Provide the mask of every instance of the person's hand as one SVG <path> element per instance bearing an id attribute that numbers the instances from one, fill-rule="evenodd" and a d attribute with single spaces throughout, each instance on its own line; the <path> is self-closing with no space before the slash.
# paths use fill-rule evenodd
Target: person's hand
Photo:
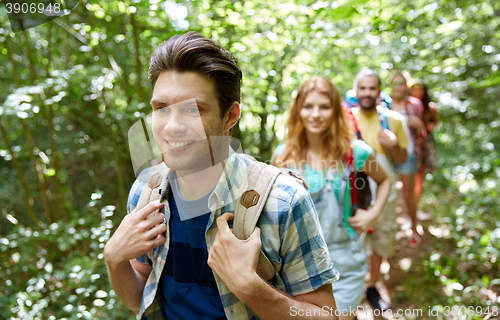
<path id="1" fill-rule="evenodd" d="M 256 270 L 261 246 L 260 229 L 256 228 L 250 237 L 246 240 L 240 240 L 235 237 L 228 225 L 227 221 L 232 220 L 235 216 L 230 213 L 225 213 L 216 220 L 218 229 L 215 240 L 209 251 L 208 264 L 215 272 L 233 293 L 243 289 L 243 287 L 249 284 L 249 279 L 258 277 Z"/>
<path id="2" fill-rule="evenodd" d="M 372 210 L 357 209 L 357 210 L 354 216 L 349 218 L 348 221 L 349 225 L 358 233 L 360 233 L 367 232 L 372 225 L 378 217 L 377 213 Z"/>
<path id="3" fill-rule="evenodd" d="M 417 133 L 421 133 L 423 131 L 424 127 L 423 122 L 418 117 L 413 115 L 408 117 L 408 126 L 412 129 L 414 129 Z"/>
<path id="4" fill-rule="evenodd" d="M 166 240 L 163 234 L 168 229 L 164 222 L 164 214 L 156 214 L 165 205 L 157 201 L 150 203 L 142 209 L 125 216 L 116 231 L 106 245 L 104 249 L 105 258 L 108 263 L 120 263 L 134 259 L 165 243 Z"/>
<path id="5" fill-rule="evenodd" d="M 391 148 L 395 147 L 397 144 L 397 138 L 394 133 L 389 130 L 385 129 L 381 129 L 378 134 L 378 138 L 381 144 L 385 147 L 390 149 Z"/>

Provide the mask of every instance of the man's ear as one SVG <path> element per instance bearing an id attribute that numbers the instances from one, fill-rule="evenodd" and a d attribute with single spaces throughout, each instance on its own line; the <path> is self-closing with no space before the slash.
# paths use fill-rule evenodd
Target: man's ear
<path id="1" fill-rule="evenodd" d="M 238 102 L 234 101 L 229 108 L 223 120 L 224 122 L 224 133 L 225 133 L 229 132 L 231 128 L 233 128 L 235 124 L 236 124 L 240 117 L 240 106 Z"/>

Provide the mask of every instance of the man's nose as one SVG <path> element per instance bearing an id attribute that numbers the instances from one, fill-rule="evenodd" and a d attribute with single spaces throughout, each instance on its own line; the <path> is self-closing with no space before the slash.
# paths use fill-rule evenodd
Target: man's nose
<path id="1" fill-rule="evenodd" d="M 185 116 L 182 115 L 177 112 L 172 112 L 172 114 L 167 118 L 165 120 L 164 130 L 170 135 L 176 135 L 180 134 L 185 133 L 187 129 Z"/>

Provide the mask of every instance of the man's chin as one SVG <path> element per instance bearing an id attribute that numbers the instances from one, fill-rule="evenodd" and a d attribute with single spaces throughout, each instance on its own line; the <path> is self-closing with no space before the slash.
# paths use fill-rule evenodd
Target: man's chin
<path id="1" fill-rule="evenodd" d="M 373 104 L 368 106 L 360 104 L 360 107 L 366 110 L 373 110 L 376 106 L 376 104 Z"/>
<path id="2" fill-rule="evenodd" d="M 170 169 L 174 171 L 202 171 L 212 166 L 211 158 L 209 155 L 195 158 L 193 157 L 185 157 L 179 156 L 175 154 L 169 153 L 168 152 L 163 154 L 163 159 L 166 166 Z"/>

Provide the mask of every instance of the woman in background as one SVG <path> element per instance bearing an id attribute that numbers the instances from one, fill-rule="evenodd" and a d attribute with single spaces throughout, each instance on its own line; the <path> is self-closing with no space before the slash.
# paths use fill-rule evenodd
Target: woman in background
<path id="1" fill-rule="evenodd" d="M 433 143 L 432 132 L 437 124 L 438 122 L 438 118 L 437 111 L 435 107 L 435 103 L 431 101 L 428 93 L 427 88 L 421 80 L 414 79 L 410 88 L 410 95 L 420 100 L 423 105 L 422 117 L 426 133 L 426 137 L 420 141 L 420 148 L 422 152 L 421 159 L 422 159 L 420 167 L 415 176 L 415 198 L 418 204 L 423 188 L 423 182 L 426 172 L 432 173 L 436 168 L 437 164 L 436 153 Z"/>
<path id="2" fill-rule="evenodd" d="M 418 170 L 419 160 L 421 153 L 419 141 L 426 134 L 422 118 L 422 113 L 423 107 L 421 101 L 414 97 L 408 95 L 407 79 L 403 74 L 397 73 L 392 77 L 391 84 L 393 90 L 391 96 L 392 100 L 391 109 L 401 113 L 405 118 L 408 129 L 407 133 L 410 146 L 407 150 L 407 161 L 402 164 L 396 164 L 395 168 L 403 184 L 403 195 L 411 222 L 412 235 L 409 241 L 409 246 L 418 246 L 421 234 L 417 230 L 418 226 L 417 211 L 417 203 L 415 199 L 415 174 Z"/>
<path id="3" fill-rule="evenodd" d="M 353 134 L 352 125 L 347 118 L 341 105 L 341 98 L 334 84 L 325 78 L 313 76 L 301 86 L 290 108 L 290 117 L 287 124 L 288 134 L 285 144 L 278 147 L 273 155 L 272 163 L 279 167 L 286 167 L 300 171 L 308 184 L 308 189 L 314 202 L 333 264 L 340 273 L 340 279 L 332 285 L 338 310 L 345 313 L 339 319 L 353 319 L 354 315 L 351 311 L 356 309 L 362 299 L 364 291 L 364 280 L 367 268 L 366 258 L 359 235 L 367 231 L 378 216 L 389 195 L 390 181 L 385 172 L 376 161 L 371 148 L 361 140 L 352 140 Z M 364 172 L 378 183 L 375 205 L 368 210 L 358 209 L 353 217 L 352 211 L 349 172 L 350 168 L 358 172 Z M 346 159 L 353 159 L 354 166 L 346 167 Z"/>

